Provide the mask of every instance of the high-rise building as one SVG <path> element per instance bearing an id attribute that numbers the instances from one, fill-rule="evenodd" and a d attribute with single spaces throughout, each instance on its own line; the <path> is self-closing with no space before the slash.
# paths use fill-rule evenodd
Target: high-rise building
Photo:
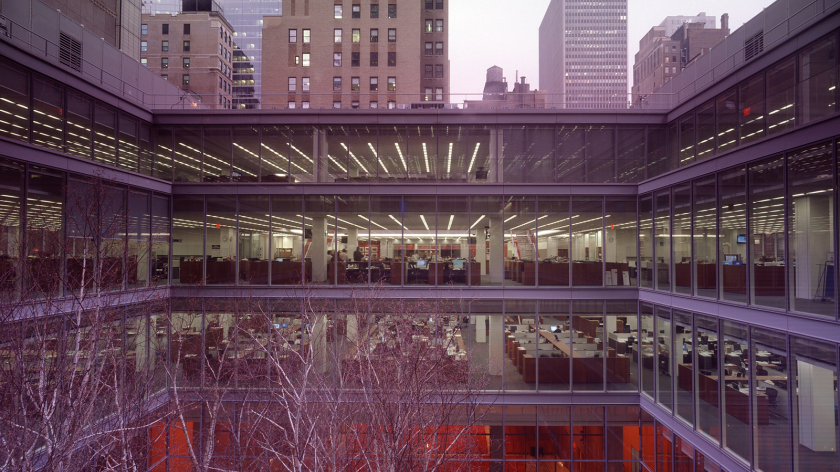
<path id="1" fill-rule="evenodd" d="M 283 17 L 265 17 L 263 37 L 264 55 L 262 101 L 263 107 L 304 108 L 356 108 L 401 107 L 420 102 L 431 102 L 440 107 L 448 100 L 449 84 L 448 36 L 447 11 L 443 0 L 403 3 L 338 4 L 319 2 L 300 4 L 285 0 Z"/>
<path id="2" fill-rule="evenodd" d="M 678 15 L 680 16 L 666 16 L 659 26 L 664 28 L 665 36 L 672 36 L 680 26 L 685 23 L 699 23 L 704 25 L 703 27 L 710 29 L 716 29 L 717 21 L 716 17 L 707 15 L 705 12 L 701 12 L 694 16 Z"/>
<path id="3" fill-rule="evenodd" d="M 549 106 L 568 108 L 622 108 L 627 106 L 627 0 L 605 0 L 597 3 L 597 8 L 590 2 L 582 0 L 551 0 L 539 29 L 539 88 L 548 94 Z"/>

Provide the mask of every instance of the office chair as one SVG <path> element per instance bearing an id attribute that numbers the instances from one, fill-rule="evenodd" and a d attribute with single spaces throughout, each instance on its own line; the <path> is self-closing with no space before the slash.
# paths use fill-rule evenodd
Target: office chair
<path id="1" fill-rule="evenodd" d="M 778 405 L 777 404 L 778 391 L 776 389 L 769 387 L 766 388 L 766 393 L 768 397 L 768 401 L 769 405 L 774 406 Z"/>

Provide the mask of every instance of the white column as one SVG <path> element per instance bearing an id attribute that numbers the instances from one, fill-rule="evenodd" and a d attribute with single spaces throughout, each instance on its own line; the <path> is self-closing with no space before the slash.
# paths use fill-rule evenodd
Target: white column
<path id="1" fill-rule="evenodd" d="M 313 362 L 316 369 L 321 372 L 325 372 L 328 365 L 327 352 L 328 354 L 327 343 L 327 321 L 326 316 L 318 316 L 314 321 L 312 328 L 312 334 L 310 340 L 310 349 L 312 350 Z"/>
<path id="2" fill-rule="evenodd" d="M 504 279 L 504 236 L 502 222 L 502 218 L 489 218 L 490 226 L 490 284 L 501 284 Z"/>
<path id="3" fill-rule="evenodd" d="M 312 220 L 312 241 L 310 249 L 310 254 L 312 261 L 312 282 L 322 282 L 326 280 L 328 258 L 327 253 L 327 237 L 326 233 L 327 229 L 327 222 L 325 217 L 314 217 Z"/>
<path id="4" fill-rule="evenodd" d="M 357 319 L 357 315 L 351 315 L 347 314 L 346 317 L 346 336 L 351 342 L 355 342 L 357 334 L 358 323 Z"/>
<path id="5" fill-rule="evenodd" d="M 476 335 L 475 336 L 475 342 L 480 343 L 487 343 L 487 336 L 486 325 L 485 320 L 487 316 L 481 315 L 473 316 L 472 318 L 475 328 Z"/>
<path id="6" fill-rule="evenodd" d="M 503 317 L 500 315 L 489 317 L 490 333 L 489 359 L 488 366 L 490 375 L 502 375 L 504 347 L 503 328 Z"/>
<path id="7" fill-rule="evenodd" d="M 835 416 L 834 408 L 835 404 L 834 375 L 833 371 L 819 366 L 798 360 L 797 366 L 799 390 L 798 394 L 799 406 L 799 443 L 816 452 L 823 452 L 834 451 L 836 443 L 834 420 Z M 784 390 L 779 390 L 779 395 L 785 394 Z"/>
<path id="8" fill-rule="evenodd" d="M 476 233 L 476 259 L 480 265 L 480 274 L 483 276 L 486 272 L 487 263 L 486 254 L 486 236 L 482 222 L 479 223 L 475 229 Z"/>
<path id="9" fill-rule="evenodd" d="M 829 197 L 807 196 L 794 199 L 795 211 L 795 249 L 796 259 L 795 270 L 796 274 L 795 297 L 803 299 L 811 299 L 816 293 L 821 270 L 820 264 L 825 264 L 828 251 L 831 251 L 832 244 L 830 202 Z"/>
<path id="10" fill-rule="evenodd" d="M 485 169 L 488 173 L 487 182 L 503 182 L 503 175 L 501 159 L 502 139 L 502 135 L 496 127 L 490 129 L 490 136 L 488 161 L 489 169 Z"/>
<path id="11" fill-rule="evenodd" d="M 348 241 L 345 247 L 347 250 L 349 256 L 352 261 L 352 255 L 358 246 L 358 235 L 359 231 L 358 228 L 354 228 L 348 227 L 347 231 L 348 233 Z"/>
<path id="12" fill-rule="evenodd" d="M 332 180 L 327 178 L 329 177 L 328 168 L 328 148 L 326 136 L 326 130 L 320 129 L 317 128 L 313 136 L 313 169 L 312 173 L 316 182 L 327 182 Z"/>

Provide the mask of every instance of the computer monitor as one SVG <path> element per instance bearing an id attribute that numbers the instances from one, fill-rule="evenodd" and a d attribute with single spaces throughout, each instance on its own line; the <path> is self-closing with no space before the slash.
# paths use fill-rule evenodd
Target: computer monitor
<path id="1" fill-rule="evenodd" d="M 464 260 L 458 259 L 454 260 L 453 261 L 453 269 L 457 269 L 459 270 L 464 268 Z"/>
<path id="2" fill-rule="evenodd" d="M 728 263 L 731 263 L 736 262 L 740 260 L 740 258 L 739 254 L 725 254 L 724 257 L 724 261 Z"/>
<path id="3" fill-rule="evenodd" d="M 426 266 L 426 261 L 422 259 L 419 259 L 416 264 L 418 268 L 421 268 Z"/>
<path id="4" fill-rule="evenodd" d="M 736 240 L 738 244 L 746 244 L 747 242 L 747 236 L 745 235 L 738 235 Z"/>

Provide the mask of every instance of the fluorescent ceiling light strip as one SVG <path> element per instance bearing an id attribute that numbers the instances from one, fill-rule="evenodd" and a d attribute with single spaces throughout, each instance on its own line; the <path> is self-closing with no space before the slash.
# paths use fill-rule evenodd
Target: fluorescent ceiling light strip
<path id="1" fill-rule="evenodd" d="M 453 213 L 450 217 L 449 222 L 447 228 L 447 230 L 451 230 L 451 227 L 454 219 L 454 215 Z"/>
<path id="2" fill-rule="evenodd" d="M 387 215 L 404 229 L 407 230 L 408 230 L 401 222 L 392 215 Z"/>
<path id="3" fill-rule="evenodd" d="M 422 145 L 425 163 L 426 173 L 429 173 L 430 171 L 429 161 L 427 151 L 427 147 L 425 141 Z"/>
<path id="4" fill-rule="evenodd" d="M 453 147 L 453 143 L 450 143 L 449 145 L 447 161 L 447 173 L 448 175 L 451 171 L 451 164 Z"/>
<path id="5" fill-rule="evenodd" d="M 395 146 L 397 150 L 401 161 L 403 165 L 407 172 L 407 165 L 405 160 L 398 143 L 395 143 Z"/>
<path id="6" fill-rule="evenodd" d="M 376 223 L 371 220 L 367 218 L 362 215 L 356 215 L 368 221 L 372 224 L 377 226 L 383 229 L 387 230 L 388 228 L 385 227 L 377 223 Z"/>
<path id="7" fill-rule="evenodd" d="M 470 227 L 470 229 L 472 229 L 483 219 L 484 219 L 486 215 L 481 215 Z"/>
<path id="8" fill-rule="evenodd" d="M 467 172 L 468 174 L 470 173 L 475 161 L 480 145 L 480 143 L 477 143 L 473 154 L 470 161 Z"/>

